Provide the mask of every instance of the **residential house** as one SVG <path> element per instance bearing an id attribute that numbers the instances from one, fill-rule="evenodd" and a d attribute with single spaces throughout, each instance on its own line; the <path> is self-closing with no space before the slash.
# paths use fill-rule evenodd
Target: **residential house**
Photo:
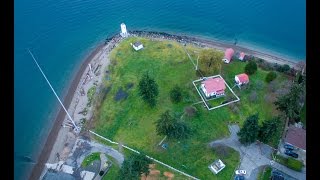
<path id="1" fill-rule="evenodd" d="M 201 84 L 201 88 L 203 92 L 207 98 L 213 97 L 217 97 L 225 95 L 225 88 L 226 88 L 224 80 L 221 78 L 218 77 L 214 78 L 208 78 L 204 81 Z"/>

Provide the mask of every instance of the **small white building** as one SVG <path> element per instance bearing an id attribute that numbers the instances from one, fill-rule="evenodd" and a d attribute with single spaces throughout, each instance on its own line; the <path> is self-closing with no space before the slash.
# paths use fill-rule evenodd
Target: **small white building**
<path id="1" fill-rule="evenodd" d="M 225 164 L 219 159 L 213 162 L 213 163 L 208 166 L 208 167 L 210 170 L 211 171 L 215 174 L 218 174 L 221 170 L 225 168 Z"/>
<path id="2" fill-rule="evenodd" d="M 128 33 L 126 27 L 127 26 L 123 23 L 121 23 L 120 27 L 121 25 L 121 31 L 120 35 L 123 37 L 128 37 Z"/>
<path id="3" fill-rule="evenodd" d="M 137 51 L 143 48 L 143 44 L 141 42 L 137 41 L 138 42 L 134 42 L 133 45 L 131 42 L 131 44 L 136 51 Z"/>

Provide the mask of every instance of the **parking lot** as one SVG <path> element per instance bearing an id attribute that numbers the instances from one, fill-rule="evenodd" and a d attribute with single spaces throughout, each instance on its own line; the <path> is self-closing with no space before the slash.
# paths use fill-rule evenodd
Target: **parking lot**
<path id="1" fill-rule="evenodd" d="M 295 149 L 291 151 L 294 152 L 298 154 L 298 158 L 294 158 L 301 161 L 302 161 L 306 167 L 306 152 L 300 149 Z M 278 151 L 278 153 L 285 157 L 291 157 L 285 154 L 285 150 L 284 146 L 285 144 L 282 140 L 279 144 Z"/>

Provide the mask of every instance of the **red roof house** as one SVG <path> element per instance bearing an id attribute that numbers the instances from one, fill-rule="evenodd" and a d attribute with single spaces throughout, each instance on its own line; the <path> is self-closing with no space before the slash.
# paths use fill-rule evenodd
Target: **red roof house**
<path id="1" fill-rule="evenodd" d="M 292 125 L 288 128 L 285 138 L 284 142 L 292 145 L 303 150 L 306 150 L 306 130 L 302 129 L 304 128 L 299 128 Z"/>
<path id="2" fill-rule="evenodd" d="M 201 87 L 202 91 L 203 91 L 207 98 L 214 96 L 214 97 L 219 96 L 220 96 L 224 95 L 224 91 L 226 87 L 225 88 L 225 83 L 223 79 L 218 77 L 219 78 L 209 78 L 202 82 Z"/>
<path id="3" fill-rule="evenodd" d="M 249 83 L 249 76 L 247 74 L 243 73 L 235 76 L 235 81 L 237 85 L 241 85 Z"/>
<path id="4" fill-rule="evenodd" d="M 226 63 L 229 63 L 230 62 L 232 57 L 234 53 L 234 50 L 231 48 L 227 48 L 229 49 L 226 49 L 224 57 L 222 60 Z"/>

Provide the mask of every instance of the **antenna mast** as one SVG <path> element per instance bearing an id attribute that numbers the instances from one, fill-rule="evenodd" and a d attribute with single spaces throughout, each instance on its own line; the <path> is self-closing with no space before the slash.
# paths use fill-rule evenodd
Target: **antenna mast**
<path id="1" fill-rule="evenodd" d="M 70 121 L 74 127 L 74 131 L 77 133 L 79 133 L 81 129 L 79 126 L 77 126 L 68 112 L 58 96 L 53 88 L 51 84 L 42 70 L 35 58 L 31 51 L 28 48 L 28 51 L 32 57 L 37 66 L 45 79 L 53 92 L 61 105 L 66 113 Z"/>

